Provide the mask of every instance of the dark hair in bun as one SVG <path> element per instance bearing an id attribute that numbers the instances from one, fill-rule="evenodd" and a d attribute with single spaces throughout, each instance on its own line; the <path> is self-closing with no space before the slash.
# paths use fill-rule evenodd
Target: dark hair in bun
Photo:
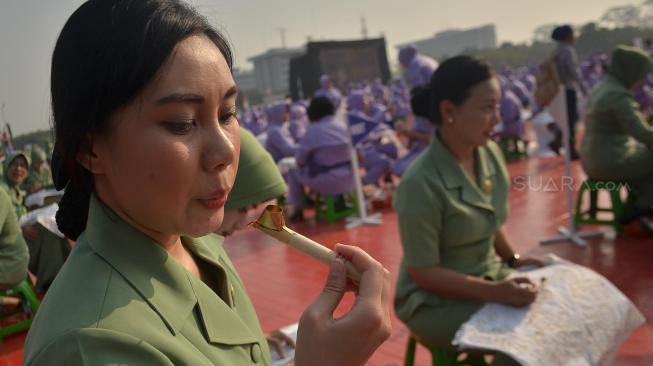
<path id="1" fill-rule="evenodd" d="M 436 124 L 440 124 L 442 120 L 440 113 L 440 105 L 442 101 L 448 100 L 456 105 L 460 105 L 466 101 L 470 94 L 471 89 L 477 85 L 488 80 L 495 75 L 491 68 L 486 62 L 467 56 L 457 56 L 447 60 L 440 65 L 433 74 L 429 85 L 416 87 L 411 92 L 411 106 L 415 115 L 425 118 Z"/>

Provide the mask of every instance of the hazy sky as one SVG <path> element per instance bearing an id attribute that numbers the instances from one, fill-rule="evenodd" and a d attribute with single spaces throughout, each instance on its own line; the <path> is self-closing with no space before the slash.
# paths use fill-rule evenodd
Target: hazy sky
<path id="1" fill-rule="evenodd" d="M 579 24 L 598 19 L 607 8 L 618 5 L 640 3 L 632 0 L 427 0 L 222 0 L 191 0 L 193 4 L 227 35 L 232 43 L 236 57 L 236 66 L 245 69 L 251 67 L 246 58 L 271 48 L 282 46 L 278 27 L 286 28 L 286 42 L 289 47 L 302 46 L 310 35 L 313 40 L 332 39 L 355 39 L 361 36 L 361 16 L 365 16 L 370 37 L 375 37 L 383 33 L 390 47 L 390 60 L 396 59 L 394 45 L 428 37 L 438 31 L 450 28 L 466 28 L 491 23 L 496 24 L 499 42 L 508 41 L 518 42 L 530 40 L 534 29 L 541 24 L 560 22 Z M 15 134 L 49 127 L 49 64 L 54 42 L 66 19 L 83 1 L 79 0 L 0 0 L 0 103 L 6 104 L 5 113 Z"/>

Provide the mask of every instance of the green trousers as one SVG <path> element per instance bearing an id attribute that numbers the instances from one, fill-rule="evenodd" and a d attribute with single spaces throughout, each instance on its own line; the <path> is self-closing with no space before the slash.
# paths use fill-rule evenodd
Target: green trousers
<path id="1" fill-rule="evenodd" d="M 70 253 L 71 247 L 65 238 L 61 238 L 52 233 L 40 224 L 36 224 L 40 233 L 36 240 L 26 240 L 30 255 L 29 265 L 29 269 L 37 278 L 35 289 L 39 292 L 45 292 L 52 282 Z"/>
<path id="2" fill-rule="evenodd" d="M 641 208 L 653 206 L 653 149 L 642 147 L 618 164 L 608 164 L 605 168 L 585 166 L 591 164 L 584 164 L 583 167 L 588 176 L 595 180 L 603 180 L 624 181 L 630 185 L 636 195 L 635 206 Z"/>
<path id="3" fill-rule="evenodd" d="M 469 319 L 482 305 L 481 303 L 460 301 L 456 303 L 443 305 L 439 306 L 427 305 L 420 306 L 413 314 L 410 319 L 404 321 L 413 334 L 419 337 L 423 342 L 436 347 L 444 351 L 456 351 L 456 349 L 451 343 L 459 327 Z M 495 352 L 493 361 L 490 365 L 497 366 L 518 366 L 519 364 L 507 355 Z"/>

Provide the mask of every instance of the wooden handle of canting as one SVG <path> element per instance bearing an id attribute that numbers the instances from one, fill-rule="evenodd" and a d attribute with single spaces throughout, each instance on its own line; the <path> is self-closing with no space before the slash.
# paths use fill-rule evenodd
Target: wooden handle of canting
<path id="1" fill-rule="evenodd" d="M 280 231 L 269 229 L 254 222 L 254 227 L 274 238 L 328 265 L 337 257 L 336 253 L 328 248 L 304 236 L 285 227 Z M 351 262 L 345 261 L 345 264 L 347 275 L 351 280 L 357 284 L 360 282 L 361 275 L 359 271 L 355 268 Z"/>

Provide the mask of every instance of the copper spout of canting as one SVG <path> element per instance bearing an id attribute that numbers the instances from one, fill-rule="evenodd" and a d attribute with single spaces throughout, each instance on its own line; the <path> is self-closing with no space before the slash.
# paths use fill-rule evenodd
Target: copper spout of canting
<path id="1" fill-rule="evenodd" d="M 258 220 L 251 224 L 255 227 L 259 227 L 271 230 L 277 231 L 281 231 L 285 228 L 285 223 L 283 215 L 283 210 L 280 206 L 272 205 L 268 205 L 258 219 Z"/>

